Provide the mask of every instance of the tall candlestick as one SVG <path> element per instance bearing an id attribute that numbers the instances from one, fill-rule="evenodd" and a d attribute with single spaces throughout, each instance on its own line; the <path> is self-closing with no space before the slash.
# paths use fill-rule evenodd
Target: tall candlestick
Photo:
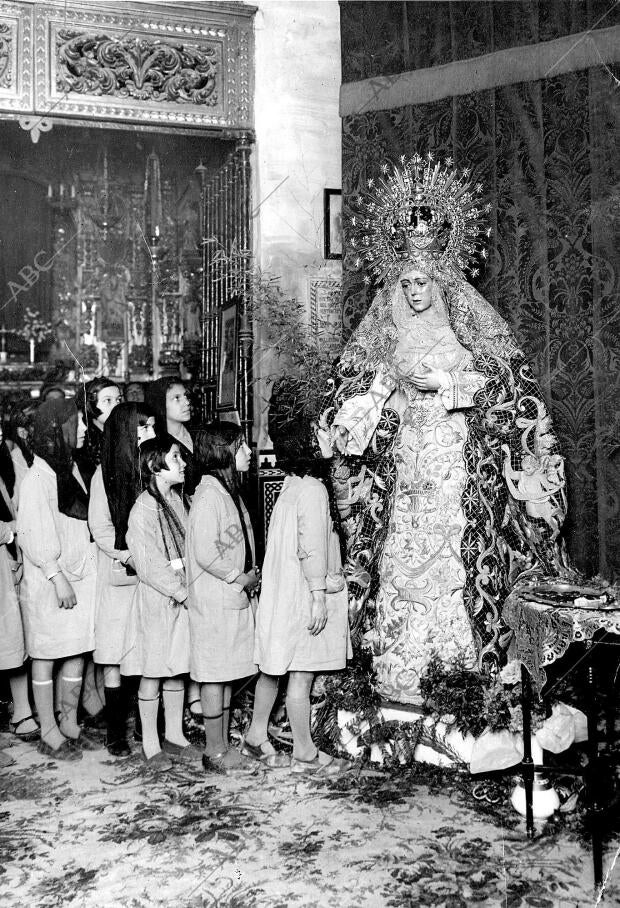
<path id="1" fill-rule="evenodd" d="M 147 160 L 145 183 L 145 220 L 146 232 L 148 237 L 160 236 L 160 231 L 162 223 L 162 206 L 160 162 L 155 152 L 151 152 Z"/>

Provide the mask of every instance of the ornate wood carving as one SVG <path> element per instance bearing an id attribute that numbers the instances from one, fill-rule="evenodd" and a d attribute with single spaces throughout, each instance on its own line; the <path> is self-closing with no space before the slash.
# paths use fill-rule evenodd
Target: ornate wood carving
<path id="1" fill-rule="evenodd" d="M 205 5 L 126 2 L 81 3 L 77 0 L 49 0 L 45 2 L 0 2 L 0 111 L 33 114 L 50 122 L 63 117 L 155 125 L 169 125 L 240 133 L 252 128 L 253 8 L 240 3 L 213 2 Z"/>
<path id="2" fill-rule="evenodd" d="M 14 75 L 13 70 L 12 50 L 13 38 L 10 26 L 5 22 L 0 22 L 0 88 L 6 89 L 11 87 Z"/>
<path id="3" fill-rule="evenodd" d="M 30 113 L 33 109 L 32 15 L 32 10 L 24 3 L 1 3 L 0 8 L 0 109 Z"/>
<path id="4" fill-rule="evenodd" d="M 100 35 L 94 36 L 62 28 L 56 35 L 56 56 L 57 60 L 56 89 L 69 93 L 107 95 L 134 98 L 142 101 L 202 104 L 214 106 L 219 102 L 216 81 L 221 80 L 221 45 L 190 46 L 148 38 L 127 38 L 115 39 Z"/>

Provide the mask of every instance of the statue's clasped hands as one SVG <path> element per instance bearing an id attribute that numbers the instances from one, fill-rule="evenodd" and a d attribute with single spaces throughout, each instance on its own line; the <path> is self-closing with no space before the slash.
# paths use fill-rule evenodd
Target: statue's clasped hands
<path id="1" fill-rule="evenodd" d="M 441 383 L 440 378 L 440 373 L 423 365 L 419 365 L 416 370 L 411 375 L 411 380 L 416 389 L 424 392 L 431 391 L 437 391 L 440 387 Z"/>
<path id="2" fill-rule="evenodd" d="M 338 425 L 332 428 L 333 435 L 331 440 L 333 445 L 339 453 L 345 455 L 347 446 L 349 433 L 347 428 L 342 425 Z"/>

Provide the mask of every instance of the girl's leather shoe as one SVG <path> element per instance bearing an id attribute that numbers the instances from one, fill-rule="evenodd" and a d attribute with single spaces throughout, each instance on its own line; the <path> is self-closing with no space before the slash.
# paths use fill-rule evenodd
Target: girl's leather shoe
<path id="1" fill-rule="evenodd" d="M 72 761 L 76 761 L 82 759 L 82 751 L 81 749 L 71 745 L 66 738 L 59 747 L 55 749 L 41 739 L 37 746 L 38 752 L 43 755 L 55 760 Z"/>
<path id="2" fill-rule="evenodd" d="M 116 757 L 123 757 L 131 755 L 131 750 L 126 739 L 120 739 L 107 742 L 106 747 L 107 750 L 110 755 Z"/>
<path id="3" fill-rule="evenodd" d="M 170 758 L 163 751 L 159 751 L 151 757 L 147 758 L 142 749 L 141 754 L 143 760 L 147 767 L 155 772 L 163 772 L 172 769 L 173 764 Z"/>

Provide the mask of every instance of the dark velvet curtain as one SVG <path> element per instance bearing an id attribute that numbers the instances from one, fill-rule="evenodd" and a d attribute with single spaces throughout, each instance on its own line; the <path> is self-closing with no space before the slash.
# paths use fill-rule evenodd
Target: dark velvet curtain
<path id="1" fill-rule="evenodd" d="M 549 405 L 567 462 L 570 510 L 565 534 L 574 563 L 588 574 L 599 572 L 612 579 L 620 579 L 620 308 L 618 304 L 620 160 L 618 154 L 618 69 L 602 64 L 589 69 L 415 106 L 348 116 L 343 119 L 343 193 L 345 208 L 362 181 L 377 173 L 384 160 L 431 150 L 471 169 L 492 204 L 489 258 L 477 286 L 505 317 L 528 352 Z M 514 46 L 544 41 L 593 28 L 618 24 L 620 8 L 607 13 L 610 3 L 549 1 L 537 3 L 341 3 L 343 82 L 442 64 Z M 371 296 L 348 258 L 344 256 L 344 331 L 352 329 L 366 310 Z"/>
<path id="2" fill-rule="evenodd" d="M 23 313 L 27 307 L 40 312 L 45 321 L 50 320 L 51 306 L 50 289 L 51 271 L 36 271 L 35 258 L 40 251 L 37 261 L 43 265 L 47 262 L 53 251 L 51 223 L 51 210 L 46 200 L 47 186 L 15 173 L 0 172 L 0 323 L 8 329 L 20 328 L 23 323 Z M 8 337 L 7 346 L 14 348 Z M 26 349 L 27 345 L 25 341 L 20 345 Z"/>

